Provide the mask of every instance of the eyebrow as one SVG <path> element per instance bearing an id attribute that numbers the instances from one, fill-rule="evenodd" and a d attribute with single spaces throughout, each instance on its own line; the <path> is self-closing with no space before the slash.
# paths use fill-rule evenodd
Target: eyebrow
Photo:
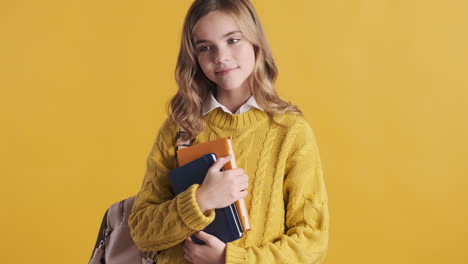
<path id="1" fill-rule="evenodd" d="M 223 38 L 225 38 L 236 33 L 241 33 L 241 31 L 237 30 L 229 32 L 224 35 L 223 34 Z M 210 42 L 207 40 L 197 40 L 195 43 L 195 45 L 202 43 Z"/>

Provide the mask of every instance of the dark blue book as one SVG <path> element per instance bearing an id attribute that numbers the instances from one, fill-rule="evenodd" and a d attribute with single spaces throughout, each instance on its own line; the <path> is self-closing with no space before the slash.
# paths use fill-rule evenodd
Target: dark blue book
<path id="1" fill-rule="evenodd" d="M 216 154 L 207 154 L 199 158 L 169 172 L 170 179 L 175 195 L 176 195 L 188 189 L 192 184 L 202 184 L 208 170 L 216 161 Z M 226 243 L 239 239 L 243 236 L 243 229 L 235 205 L 233 204 L 224 208 L 215 209 L 215 219 L 203 231 L 215 236 L 222 241 Z M 191 237 L 193 241 L 198 244 L 203 244 L 205 243 L 194 236 Z"/>

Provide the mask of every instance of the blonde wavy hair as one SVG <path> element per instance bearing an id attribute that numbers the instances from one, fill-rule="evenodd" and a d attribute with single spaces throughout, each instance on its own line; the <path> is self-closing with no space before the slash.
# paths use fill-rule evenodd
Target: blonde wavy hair
<path id="1" fill-rule="evenodd" d="M 194 44 L 193 32 L 198 21 L 206 15 L 214 11 L 221 11 L 232 16 L 237 22 L 243 34 L 253 44 L 255 56 L 255 64 L 252 74 L 248 79 L 253 95 L 257 102 L 272 119 L 274 115 L 289 112 L 303 115 L 299 108 L 279 98 L 274 88 L 274 83 L 277 76 L 277 69 L 258 16 L 253 6 L 249 0 L 195 0 L 189 9 L 184 22 L 180 48 L 175 71 L 175 78 L 179 88 L 175 96 L 171 99 L 168 110 L 172 120 L 185 131 L 180 137 L 178 142 L 193 139 L 205 129 L 206 122 L 202 114 L 202 106 L 212 91 L 216 95 L 216 84 L 207 78 L 199 65 Z"/>

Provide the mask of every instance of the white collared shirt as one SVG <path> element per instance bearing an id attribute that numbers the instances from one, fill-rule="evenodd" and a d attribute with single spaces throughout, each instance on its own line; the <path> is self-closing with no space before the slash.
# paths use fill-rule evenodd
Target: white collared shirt
<path id="1" fill-rule="evenodd" d="M 220 107 L 224 112 L 231 114 L 233 114 L 228 108 L 218 102 L 211 92 L 208 100 L 204 103 L 203 108 L 203 115 L 207 114 L 213 110 Z M 252 96 L 234 113 L 236 114 L 240 114 L 248 111 L 252 109 L 252 108 L 256 108 L 263 111 L 263 108 L 260 107 L 253 96 Z"/>

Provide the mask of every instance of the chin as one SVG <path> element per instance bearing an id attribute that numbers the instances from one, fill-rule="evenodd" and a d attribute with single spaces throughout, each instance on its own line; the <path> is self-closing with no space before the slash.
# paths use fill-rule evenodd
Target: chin
<path id="1" fill-rule="evenodd" d="M 228 91 L 236 90 L 241 88 L 243 84 L 243 82 L 231 82 L 229 83 L 217 83 L 217 86 L 222 89 L 225 90 L 230 90 Z"/>
<path id="2" fill-rule="evenodd" d="M 219 85 L 218 86 L 218 87 L 228 90 L 234 90 L 239 88 L 241 86 L 239 85 L 232 84 L 226 85 L 221 84 Z"/>

